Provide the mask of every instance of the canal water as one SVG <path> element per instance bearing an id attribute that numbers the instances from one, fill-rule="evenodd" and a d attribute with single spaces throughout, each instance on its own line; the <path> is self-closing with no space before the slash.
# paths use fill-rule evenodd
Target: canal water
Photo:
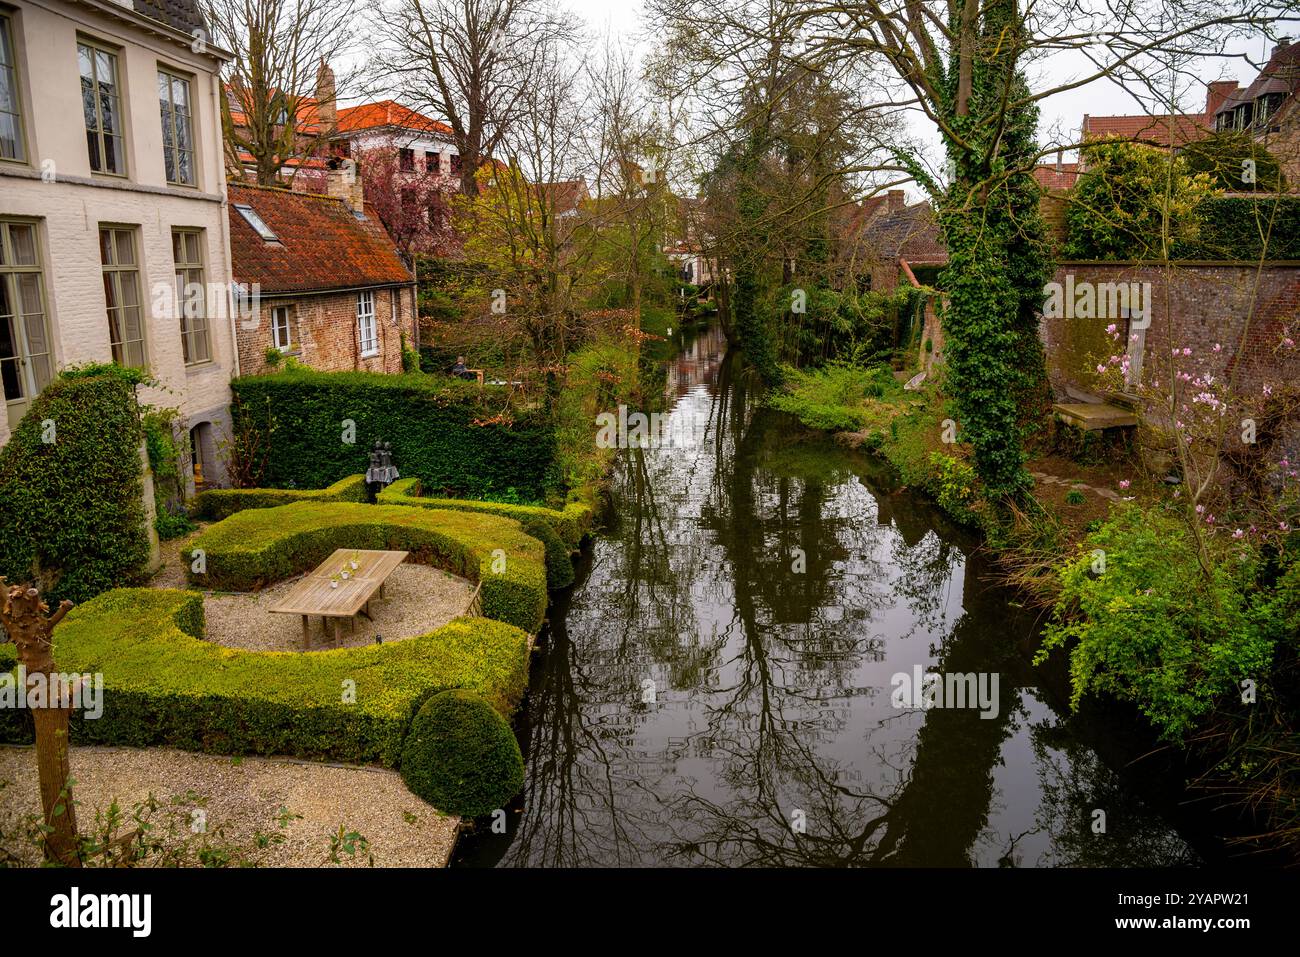
<path id="1" fill-rule="evenodd" d="M 518 730 L 528 767 L 524 792 L 507 810 L 502 834 L 486 819 L 457 847 L 456 866 L 1185 866 L 1220 858 L 1222 849 L 1187 806 L 1173 766 L 1134 735 L 1132 715 L 1070 711 L 1064 670 L 1030 666 L 1041 616 L 1000 585 L 974 539 L 896 481 L 882 462 L 808 431 L 762 404 L 752 379 L 715 329 L 681 338 L 665 365 L 663 447 L 620 450 L 613 475 L 610 514 L 581 560 L 577 584 L 554 604 Z M 986 695 L 972 707 L 906 707 L 899 676 L 972 675 Z"/>

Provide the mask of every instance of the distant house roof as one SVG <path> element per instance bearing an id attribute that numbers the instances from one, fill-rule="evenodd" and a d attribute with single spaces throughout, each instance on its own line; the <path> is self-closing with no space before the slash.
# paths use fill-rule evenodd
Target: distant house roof
<path id="1" fill-rule="evenodd" d="M 1281 40 L 1273 51 L 1268 62 L 1249 86 L 1235 88 L 1217 109 L 1216 114 L 1226 113 L 1243 104 L 1255 102 L 1261 97 L 1271 94 L 1281 94 L 1283 98 L 1281 106 L 1271 117 L 1270 124 L 1280 119 L 1280 114 L 1294 109 L 1300 87 L 1300 44 Z"/>
<path id="2" fill-rule="evenodd" d="M 1084 116 L 1082 130 L 1084 140 L 1098 139 L 1110 137 L 1164 147 L 1179 147 L 1203 138 L 1210 133 L 1212 119 L 1203 114 L 1166 114 L 1162 115 L 1148 115 Z"/>
<path id="3" fill-rule="evenodd" d="M 317 292 L 411 283 L 413 278 L 399 257 L 397 250 L 374 209 L 367 204 L 365 220 L 358 218 L 344 201 L 333 197 L 230 182 L 228 186 L 232 271 L 236 283 L 259 283 L 263 295 Z M 237 207 L 249 206 L 275 237 L 276 241 L 264 240 Z"/>
<path id="4" fill-rule="evenodd" d="M 942 243 L 938 224 L 929 204 L 925 202 L 882 213 L 872 218 L 864 230 L 864 239 L 871 245 L 882 262 L 904 259 L 914 266 L 936 266 L 948 264 L 948 255 Z"/>
<path id="5" fill-rule="evenodd" d="M 375 129 L 390 128 L 432 133 L 450 137 L 454 133 L 451 127 L 391 100 L 383 100 L 376 102 L 338 109 L 337 133 L 344 134 Z"/>
<path id="6" fill-rule="evenodd" d="M 137 13 L 168 25 L 182 32 L 193 35 L 198 31 L 205 37 L 209 36 L 207 26 L 195 0 L 132 0 L 132 7 Z"/>
<path id="7" fill-rule="evenodd" d="M 1079 175 L 1078 162 L 1053 164 L 1042 164 L 1035 167 L 1033 173 L 1035 181 L 1043 188 L 1047 190 L 1063 190 L 1068 191 L 1072 189 Z"/>
<path id="8" fill-rule="evenodd" d="M 583 201 L 590 198 L 588 188 L 584 178 L 574 180 L 540 184 L 542 189 L 551 200 L 557 215 L 576 212 Z"/>

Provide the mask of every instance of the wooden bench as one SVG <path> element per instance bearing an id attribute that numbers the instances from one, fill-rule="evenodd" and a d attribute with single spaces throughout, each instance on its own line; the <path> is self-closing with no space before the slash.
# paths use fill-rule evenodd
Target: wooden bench
<path id="1" fill-rule="evenodd" d="M 313 614 L 322 617 L 322 632 L 327 619 L 331 622 L 334 644 L 339 645 L 341 620 L 346 619 L 353 625 L 356 614 L 361 613 L 369 617 L 369 602 L 376 597 L 383 598 L 386 579 L 410 554 L 404 551 L 360 550 L 343 548 L 335 550 L 321 565 L 300 580 L 269 612 L 302 615 L 304 649 L 311 648 L 310 619 Z M 355 569 L 350 566 L 353 561 L 358 565 Z M 345 570 L 348 578 L 341 578 Z"/>
<path id="2" fill-rule="evenodd" d="M 1085 431 L 1103 431 L 1107 429 L 1135 427 L 1139 422 L 1137 413 L 1130 409 L 1108 403 L 1053 403 L 1053 410 L 1057 417 L 1066 423 Z"/>

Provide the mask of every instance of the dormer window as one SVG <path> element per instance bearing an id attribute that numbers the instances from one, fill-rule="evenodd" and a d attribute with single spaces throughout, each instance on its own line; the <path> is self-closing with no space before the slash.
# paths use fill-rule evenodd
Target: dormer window
<path id="1" fill-rule="evenodd" d="M 233 204 L 235 209 L 263 240 L 269 242 L 279 242 L 278 237 L 267 225 L 253 208 L 246 204 Z"/>
<path id="2" fill-rule="evenodd" d="M 1258 98 L 1256 110 L 1256 122 L 1263 127 L 1268 121 L 1280 108 L 1284 99 L 1284 94 L 1279 92 L 1266 94 Z"/>

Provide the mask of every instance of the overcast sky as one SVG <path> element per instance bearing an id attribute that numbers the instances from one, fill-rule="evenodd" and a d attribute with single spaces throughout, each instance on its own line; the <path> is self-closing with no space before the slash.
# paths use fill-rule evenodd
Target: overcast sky
<path id="1" fill-rule="evenodd" d="M 1060 129 L 1065 138 L 1077 137 L 1083 115 L 1140 114 L 1148 111 L 1125 91 L 1108 81 L 1101 81 L 1044 100 L 1041 106 L 1040 142 L 1044 147 L 1054 140 L 1053 131 Z M 563 4 L 584 18 L 600 42 L 608 35 L 625 47 L 645 52 L 652 45 L 645 33 L 642 0 L 562 0 Z M 1082 57 L 1062 54 L 1037 66 L 1039 74 L 1031 85 L 1035 88 L 1058 85 L 1082 74 L 1088 66 Z M 1257 69 L 1243 58 L 1233 59 L 1223 58 L 1205 62 L 1197 72 L 1201 80 L 1234 79 L 1244 84 L 1254 79 Z M 1273 45 L 1261 36 L 1248 42 L 1234 45 L 1226 52 L 1245 56 L 1259 64 L 1267 59 Z M 933 144 L 937 151 L 939 140 L 929 123 L 919 116 L 912 131 L 915 136 Z M 1204 88 L 1188 92 L 1185 109 L 1198 112 L 1204 105 Z"/>

